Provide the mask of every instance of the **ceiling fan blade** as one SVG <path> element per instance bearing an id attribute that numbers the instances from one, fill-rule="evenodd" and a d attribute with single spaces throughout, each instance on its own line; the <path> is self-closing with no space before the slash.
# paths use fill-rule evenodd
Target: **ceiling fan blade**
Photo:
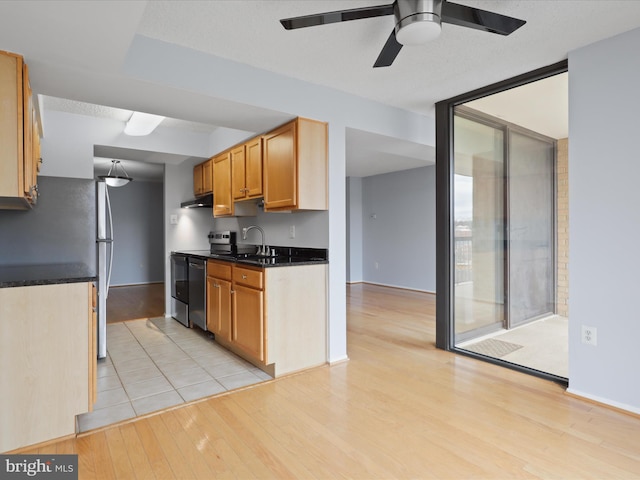
<path id="1" fill-rule="evenodd" d="M 403 45 L 396 41 L 395 28 L 391 33 L 387 40 L 374 65 L 374 68 L 381 67 L 386 67 L 392 64 L 399 53 Z"/>
<path id="2" fill-rule="evenodd" d="M 492 12 L 487 11 L 450 2 L 444 1 L 442 7 L 441 18 L 442 22 L 481 30 L 506 36 L 512 33 L 526 23 L 526 21 Z"/>
<path id="3" fill-rule="evenodd" d="M 369 18 L 388 15 L 393 15 L 393 2 L 392 4 L 343 10 L 283 19 L 279 20 L 284 28 L 288 30 L 319 25 Z"/>

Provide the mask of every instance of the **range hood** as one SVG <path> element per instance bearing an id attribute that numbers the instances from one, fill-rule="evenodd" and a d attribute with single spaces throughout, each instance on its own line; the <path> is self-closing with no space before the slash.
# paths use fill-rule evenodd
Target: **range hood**
<path id="1" fill-rule="evenodd" d="M 213 208 L 213 194 L 208 194 L 191 200 L 189 200 L 181 203 L 181 208 Z"/>

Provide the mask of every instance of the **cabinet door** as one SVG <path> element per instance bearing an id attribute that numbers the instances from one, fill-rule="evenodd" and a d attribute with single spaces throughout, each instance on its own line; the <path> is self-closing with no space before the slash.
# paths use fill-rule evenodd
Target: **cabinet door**
<path id="1" fill-rule="evenodd" d="M 202 194 L 212 193 L 213 189 L 213 161 L 209 159 L 209 161 L 202 163 L 202 190 L 201 188 Z"/>
<path id="2" fill-rule="evenodd" d="M 207 278 L 207 330 L 215 334 L 217 338 L 222 338 L 228 341 L 231 339 L 231 323 L 232 319 L 231 296 L 231 281 L 209 276 Z"/>
<path id="3" fill-rule="evenodd" d="M 202 194 L 203 186 L 203 165 L 199 164 L 194 166 L 193 173 L 194 195 L 198 196 Z"/>
<path id="4" fill-rule="evenodd" d="M 214 199 L 213 213 L 214 217 L 221 216 L 228 216 L 233 215 L 233 210 L 231 190 L 231 160 L 230 152 L 226 152 L 214 158 L 213 173 Z"/>
<path id="5" fill-rule="evenodd" d="M 234 284 L 233 303 L 233 335 L 232 339 L 235 345 L 257 360 L 264 361 L 263 295 L 263 291 L 250 288 Z"/>
<path id="6" fill-rule="evenodd" d="M 217 333 L 217 338 L 222 338 L 230 342 L 231 338 L 232 314 L 231 289 L 232 285 L 230 281 L 219 279 L 215 279 L 218 285 L 219 299 L 219 330 Z"/>
<path id="7" fill-rule="evenodd" d="M 263 166 L 262 143 L 262 138 L 259 137 L 249 142 L 245 145 L 245 179 L 246 177 L 245 187 L 249 198 L 258 197 L 262 196 L 263 192 Z"/>
<path id="8" fill-rule="evenodd" d="M 207 278 L 207 311 L 206 318 L 207 330 L 217 335 L 220 330 L 220 303 L 221 305 L 220 296 L 220 289 L 216 278 L 209 276 Z"/>
<path id="9" fill-rule="evenodd" d="M 1 101 L 0 116 L 0 197 L 21 197 L 23 189 L 23 171 L 22 132 L 23 128 L 21 112 L 22 108 L 22 58 L 16 55 L 0 52 L 0 97 Z"/>
<path id="10" fill-rule="evenodd" d="M 264 137 L 264 192 L 265 208 L 292 208 L 297 206 L 297 162 L 295 144 L 296 146 L 296 123 L 292 122 L 277 129 Z"/>
<path id="11" fill-rule="evenodd" d="M 231 150 L 231 157 L 232 181 L 232 192 L 234 200 L 241 200 L 247 197 L 247 192 L 245 178 L 245 148 L 244 145 Z"/>
<path id="12" fill-rule="evenodd" d="M 33 111 L 32 94 L 29 81 L 27 64 L 23 64 L 23 157 L 23 191 L 24 195 L 31 203 L 35 203 L 35 184 L 34 180 L 35 176 L 33 157 Z"/>

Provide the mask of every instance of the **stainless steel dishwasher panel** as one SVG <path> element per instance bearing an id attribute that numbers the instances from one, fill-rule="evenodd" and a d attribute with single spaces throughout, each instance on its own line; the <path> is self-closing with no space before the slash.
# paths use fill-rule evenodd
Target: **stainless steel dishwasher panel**
<path id="1" fill-rule="evenodd" d="M 189 257 L 189 270 L 188 274 L 189 282 L 189 320 L 191 324 L 199 327 L 204 330 L 207 330 L 206 321 L 206 260 L 198 258 Z"/>

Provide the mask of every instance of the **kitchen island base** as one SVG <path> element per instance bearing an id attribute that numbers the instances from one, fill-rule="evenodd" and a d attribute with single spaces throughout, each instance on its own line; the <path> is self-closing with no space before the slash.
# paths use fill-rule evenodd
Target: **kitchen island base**
<path id="1" fill-rule="evenodd" d="M 216 341 L 242 357 L 275 378 L 281 376 L 325 364 L 327 360 L 327 264 L 272 268 L 253 268 L 264 276 L 261 314 L 252 334 L 239 334 L 238 323 L 245 323 L 246 319 L 234 318 L 230 339 L 216 334 Z M 259 343 L 258 348 L 248 348 L 246 343 L 237 342 L 244 337 L 252 339 Z M 243 311 L 240 307 L 235 311 Z"/>

